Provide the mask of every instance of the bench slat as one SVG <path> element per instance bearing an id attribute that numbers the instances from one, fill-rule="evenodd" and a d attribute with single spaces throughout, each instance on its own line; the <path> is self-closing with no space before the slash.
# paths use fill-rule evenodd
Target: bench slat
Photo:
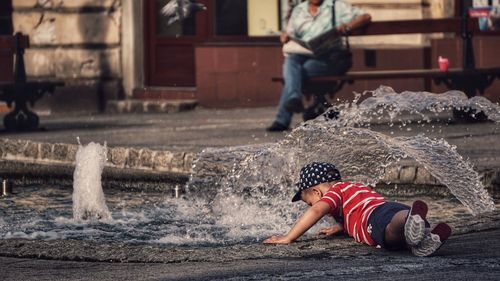
<path id="1" fill-rule="evenodd" d="M 359 29 L 353 30 L 351 36 L 380 35 L 407 34 L 424 33 L 422 34 L 450 32 L 460 34 L 462 31 L 462 18 L 446 18 L 442 19 L 431 19 L 409 20 L 385 21 L 374 21 Z M 487 35 L 499 35 L 499 31 L 481 31 L 477 22 L 477 19 L 469 19 L 467 23 L 467 27 L 471 32 Z"/>
<path id="2" fill-rule="evenodd" d="M 473 70 L 468 70 L 460 68 L 453 68 L 446 72 L 443 72 L 438 69 L 421 69 L 399 70 L 362 71 L 355 71 L 349 72 L 344 75 L 334 76 L 323 76 L 310 78 L 308 82 L 326 82 L 344 80 L 362 80 L 385 79 L 420 78 L 441 78 L 457 76 L 474 76 L 480 74 L 493 74 L 500 75 L 500 67 L 494 67 L 492 68 L 477 68 Z M 283 77 L 273 77 L 271 81 L 278 82 L 283 82 Z"/>
<path id="3" fill-rule="evenodd" d="M 456 68 L 450 69 L 446 72 L 441 71 L 438 69 L 423 69 L 401 70 L 392 70 L 370 71 L 361 71 L 349 72 L 345 75 L 339 76 L 315 77 L 310 80 L 317 81 L 346 80 L 377 79 L 390 79 L 413 78 L 432 78 L 460 76 L 474 76 L 480 74 L 496 74 L 500 73 L 500 67 L 495 67 L 493 68 L 477 68 L 473 70 L 468 70 L 460 68 Z"/>
<path id="4" fill-rule="evenodd" d="M 432 19 L 410 20 L 386 21 L 374 21 L 362 28 L 352 31 L 352 36 L 375 35 L 409 34 L 416 33 L 432 33 L 455 32 L 461 32 L 461 18 L 448 18 L 446 19 Z"/>

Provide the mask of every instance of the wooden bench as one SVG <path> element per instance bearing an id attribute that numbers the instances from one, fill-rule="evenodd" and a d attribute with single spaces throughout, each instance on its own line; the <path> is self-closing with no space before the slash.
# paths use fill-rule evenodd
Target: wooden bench
<path id="1" fill-rule="evenodd" d="M 470 97 L 474 96 L 476 91 L 483 93 L 486 89 L 496 78 L 500 78 L 500 65 L 499 67 L 483 68 L 473 68 L 469 69 L 463 68 L 452 68 L 445 72 L 438 69 L 419 69 L 397 70 L 363 71 L 350 71 L 343 75 L 333 76 L 323 76 L 313 77 L 304 82 L 304 92 L 308 94 L 332 95 L 339 91 L 345 83 L 351 84 L 358 80 L 378 80 L 383 79 L 387 80 L 394 79 L 423 78 L 428 78 L 433 80 L 437 85 L 442 84 L 446 85 L 448 88 L 462 91 Z M 273 77 L 271 81 L 284 83 L 283 77 Z"/>
<path id="2" fill-rule="evenodd" d="M 328 104 L 326 96 L 332 97 L 336 93 L 341 90 L 346 83 L 351 84 L 358 80 L 423 78 L 432 79 L 437 85 L 444 84 L 450 89 L 463 91 L 470 97 L 475 96 L 477 92 L 484 93 L 485 89 L 489 87 L 496 78 L 500 78 L 500 67 L 482 68 L 476 68 L 475 64 L 471 37 L 473 32 L 479 32 L 477 22 L 469 20 L 465 7 L 459 6 L 462 17 L 444 19 L 388 21 L 373 22 L 361 29 L 355 31 L 350 36 L 402 34 L 429 33 L 440 33 L 451 32 L 461 36 L 463 43 L 463 55 L 462 62 L 463 68 L 450 69 L 446 72 L 435 69 L 380 70 L 370 71 L 349 71 L 345 75 L 313 77 L 303 82 L 303 94 L 315 96 L 316 100 L 314 104 L 316 115 L 321 113 Z M 272 77 L 272 81 L 284 83 L 284 79 L 280 77 Z M 304 117 L 306 120 L 316 117 L 314 116 Z M 455 1 L 456 5 L 461 5 L 459 1 Z"/>
<path id="3" fill-rule="evenodd" d="M 0 82 L 0 100 L 5 101 L 10 108 L 14 107 L 11 112 L 4 116 L 4 126 L 9 131 L 15 131 L 34 130 L 38 128 L 39 122 L 39 118 L 36 113 L 32 112 L 28 106 L 28 102 L 31 106 L 46 93 L 54 93 L 56 87 L 65 85 L 62 81 L 40 80 L 28 81 L 26 74 L 24 60 L 24 50 L 29 47 L 29 37 L 16 32 L 15 36 L 0 36 L 0 53 L 3 55 L 8 54 L 11 58 L 15 55 L 15 60 L 13 72 L 13 76 L 7 77 L 3 76 Z"/>

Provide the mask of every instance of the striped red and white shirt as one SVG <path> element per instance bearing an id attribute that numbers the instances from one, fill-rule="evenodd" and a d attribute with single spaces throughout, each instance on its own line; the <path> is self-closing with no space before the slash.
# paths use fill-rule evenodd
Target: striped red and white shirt
<path id="1" fill-rule="evenodd" d="M 376 245 L 367 231 L 368 218 L 372 212 L 376 207 L 385 203 L 385 199 L 371 188 L 359 183 L 341 182 L 333 185 L 324 195 L 320 200 L 330 205 L 330 214 L 337 218 L 342 216 L 344 220 L 344 230 L 359 243 L 365 243 L 374 246 Z"/>

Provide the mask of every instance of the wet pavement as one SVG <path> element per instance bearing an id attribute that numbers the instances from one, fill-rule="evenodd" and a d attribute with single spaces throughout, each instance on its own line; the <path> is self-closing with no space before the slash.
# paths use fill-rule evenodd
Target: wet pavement
<path id="1" fill-rule="evenodd" d="M 0 258 L 0 262 L 8 270 L 3 274 L 7 278 L 20 278 L 17 280 L 498 280 L 500 269 L 498 259 L 500 230 L 456 236 L 451 238 L 439 256 L 428 258 L 415 258 L 403 252 L 395 252 L 389 253 L 381 250 L 365 247 L 370 250 L 360 252 L 355 250 L 350 254 L 337 255 L 334 250 L 322 255 L 297 258 L 263 258 L 259 259 L 213 263 L 209 262 L 162 264 L 82 262 L 68 262 L 22 259 Z M 486 243 L 492 246 L 485 248 L 479 246 Z"/>
<path id="2" fill-rule="evenodd" d="M 346 238 L 324 239 L 307 238 L 288 246 L 267 246 L 260 243 L 213 248 L 166 248 L 150 246 L 133 246 L 121 243 L 101 244 L 69 240 L 59 241 L 0 240 L 0 280 L 244 280 L 331 280 L 337 278 L 344 280 L 392 280 L 398 278 L 413 280 L 498 280 L 500 275 L 500 216 L 498 212 L 485 217 L 474 217 L 458 202 L 451 198 L 424 198 L 430 205 L 430 219 L 435 222 L 444 220 L 451 222 L 454 227 L 454 234 L 435 258 L 416 258 L 405 252 L 391 252 L 357 244 Z M 207 147 L 222 147 L 274 142 L 284 138 L 284 133 L 268 133 L 264 129 L 272 122 L 275 108 L 256 108 L 252 109 L 218 110 L 198 109 L 194 111 L 172 114 L 143 114 L 79 116 L 41 116 L 41 131 L 25 133 L 0 132 L 0 138 L 21 139 L 43 142 L 76 144 L 77 136 L 84 142 L 107 142 L 109 146 L 141 147 L 184 152 L 198 152 Z M 498 123 L 463 123 L 450 121 L 445 116 L 428 125 L 414 123 L 407 125 L 373 125 L 372 129 L 397 136 L 401 136 L 421 132 L 431 137 L 444 138 L 451 144 L 456 146 L 459 153 L 470 160 L 477 169 L 500 169 L 500 131 Z M 407 203 L 415 198 L 391 198 Z"/>
<path id="3" fill-rule="evenodd" d="M 316 243 L 316 247 L 322 248 L 322 252 L 295 257 L 285 254 L 268 254 L 288 248 L 299 248 L 303 251 L 315 246 L 315 242 L 300 242 L 290 246 L 283 245 L 277 246 L 259 245 L 245 250 L 266 253 L 261 256 L 250 259 L 232 259 L 233 249 L 216 249 L 212 254 L 223 258 L 216 261 L 186 261 L 167 263 L 154 263 L 134 262 L 130 263 L 50 260 L 39 258 L 20 258 L 0 257 L 2 280 L 212 280 L 394 280 L 497 280 L 500 275 L 500 230 L 497 229 L 452 236 L 435 257 L 417 258 L 403 251 L 393 252 L 355 244 L 350 240 L 341 238 L 329 239 L 328 245 Z M 196 256 L 197 252 L 193 250 L 189 256 Z"/>
<path id="4" fill-rule="evenodd" d="M 35 132 L 21 133 L 0 132 L 0 138 L 25 139 L 42 142 L 77 144 L 77 136 L 84 143 L 92 141 L 102 143 L 107 142 L 109 146 L 142 147 L 165 150 L 191 152 L 197 152 L 207 147 L 224 147 L 229 146 L 273 142 L 283 138 L 283 133 L 268 133 L 264 129 L 271 124 L 275 113 L 275 108 L 256 108 L 252 109 L 213 110 L 205 109 L 198 109 L 191 111 L 172 114 L 134 114 L 112 115 L 107 114 L 95 115 L 63 116 L 41 116 L 41 130 Z M 300 121 L 297 116 L 295 124 Z"/>

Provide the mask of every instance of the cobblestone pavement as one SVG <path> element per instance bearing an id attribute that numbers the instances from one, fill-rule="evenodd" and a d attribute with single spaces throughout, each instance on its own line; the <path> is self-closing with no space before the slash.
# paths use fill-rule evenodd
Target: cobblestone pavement
<path id="1" fill-rule="evenodd" d="M 207 147 L 220 147 L 271 142 L 284 138 L 282 133 L 269 133 L 264 130 L 272 122 L 275 112 L 275 108 L 254 108 L 249 109 L 215 110 L 201 109 L 173 114 L 140 114 L 72 116 L 51 116 L 41 117 L 41 130 L 36 132 L 20 133 L 0 132 L 0 138 L 21 139 L 52 143 L 58 143 L 77 144 L 76 138 L 80 137 L 83 144 L 92 141 L 102 143 L 107 142 L 109 146 L 136 147 L 163 150 L 189 152 L 199 151 Z"/>

